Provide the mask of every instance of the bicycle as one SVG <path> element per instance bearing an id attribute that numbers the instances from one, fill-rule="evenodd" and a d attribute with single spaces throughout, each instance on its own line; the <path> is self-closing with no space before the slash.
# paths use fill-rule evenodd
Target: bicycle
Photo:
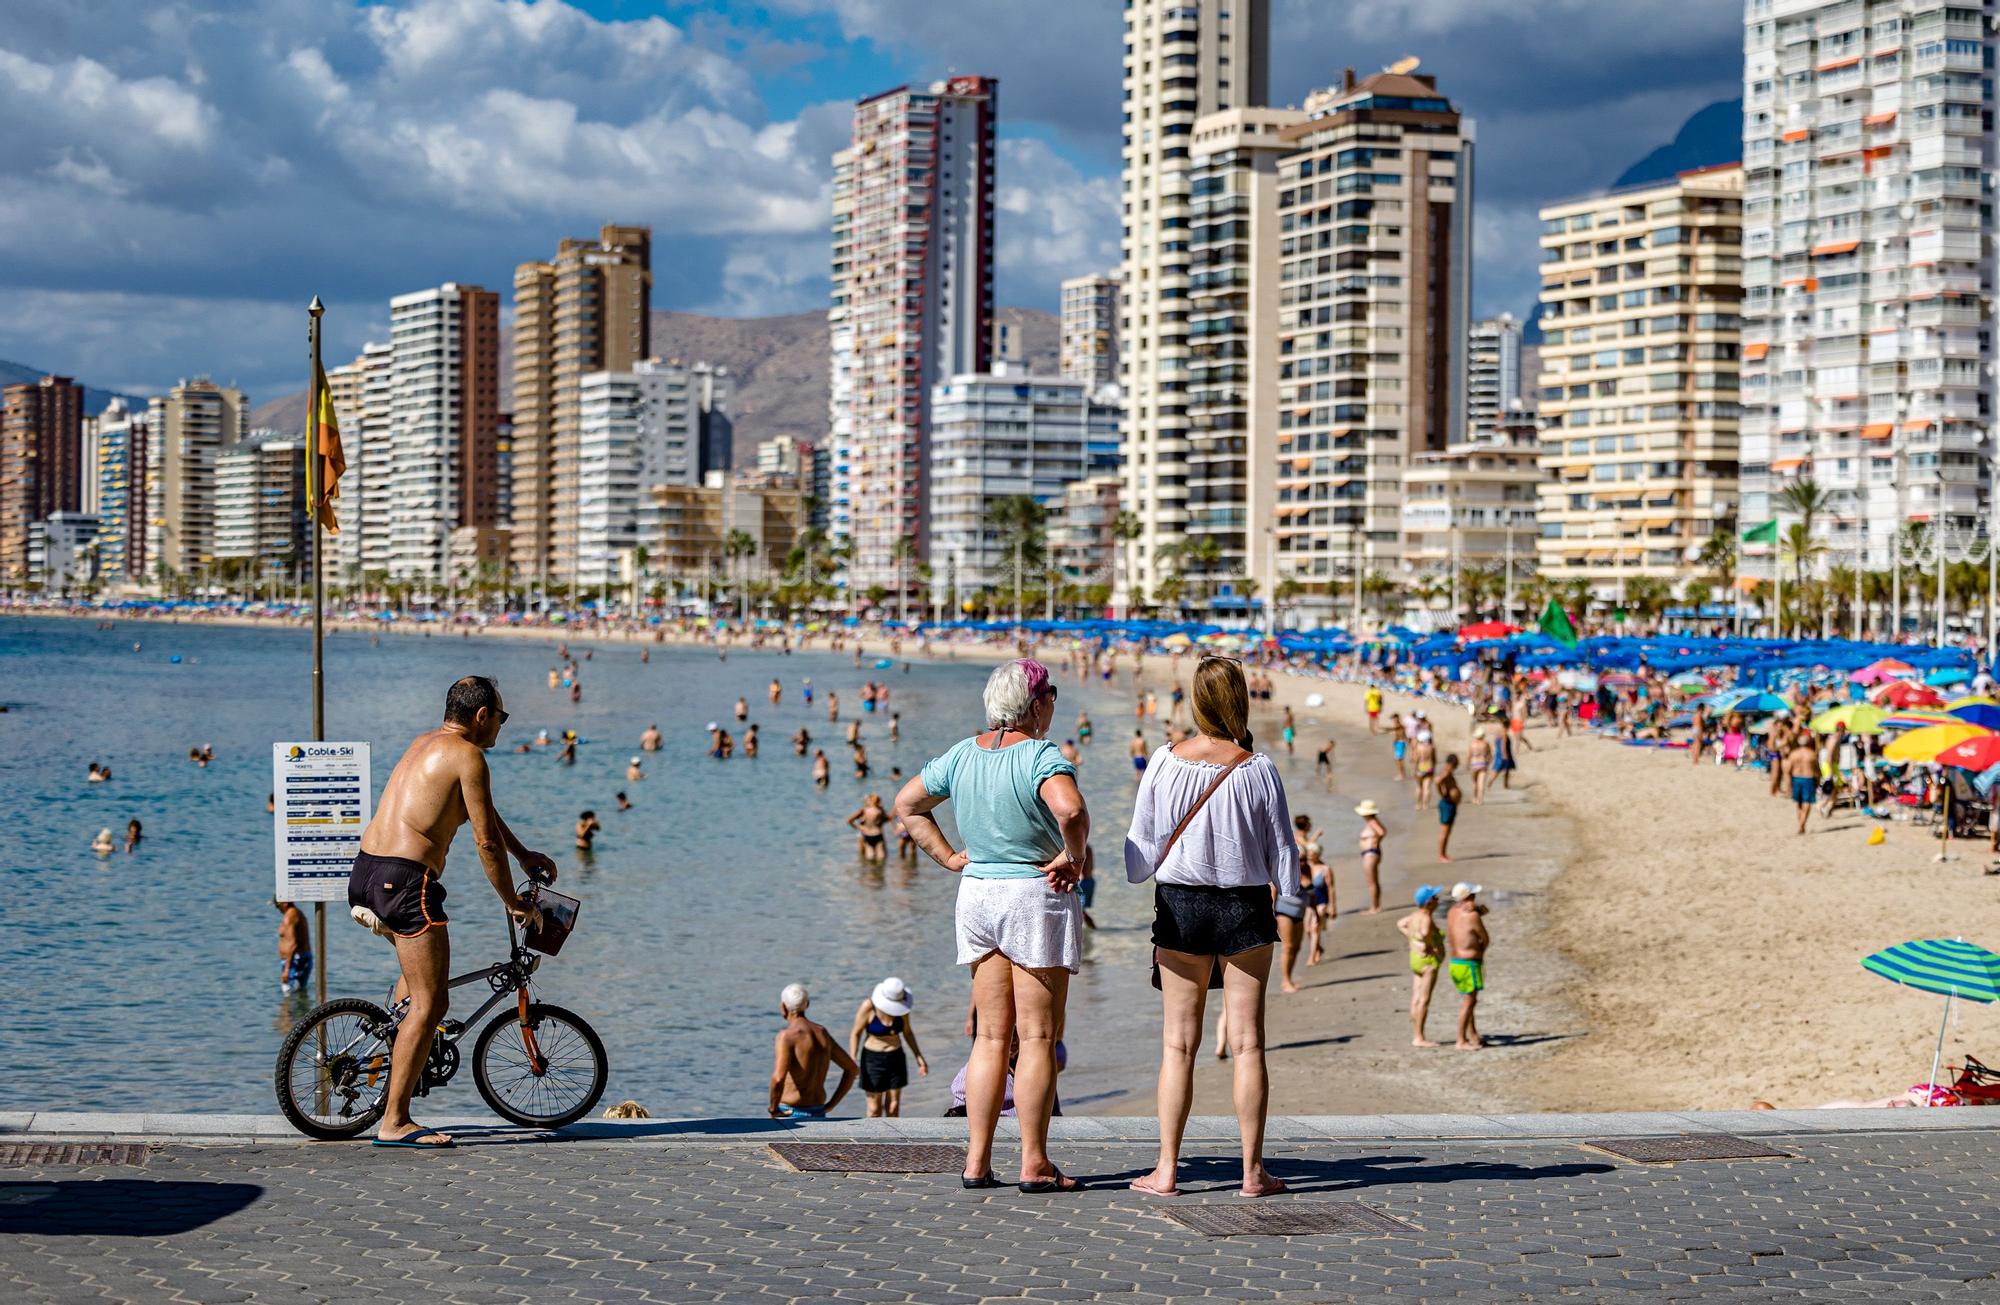
<path id="1" fill-rule="evenodd" d="M 479 1032 L 471 1053 L 476 1089 L 492 1110 L 506 1120 L 525 1127 L 558 1128 L 584 1117 L 599 1100 L 607 1080 L 608 1060 L 600 1038 L 579 1016 L 561 1007 L 530 1000 L 530 980 L 542 959 L 526 945 L 508 914 L 510 959 L 448 980 L 450 990 L 484 981 L 493 992 L 468 1018 L 443 1020 L 432 1040 L 427 1062 L 415 1091 L 420 1097 L 449 1083 L 460 1068 L 459 1043 L 467 1030 L 510 995 L 516 996 L 516 1010 L 497 1016 Z M 310 1137 L 329 1141 L 355 1137 L 375 1126 L 385 1109 L 392 1049 L 409 1003 L 407 997 L 388 1009 L 362 998 L 339 998 L 315 1007 L 289 1034 L 279 1052 L 273 1079 L 280 1109 L 292 1125 Z M 539 880 L 516 890 L 532 902 L 539 900 Z"/>

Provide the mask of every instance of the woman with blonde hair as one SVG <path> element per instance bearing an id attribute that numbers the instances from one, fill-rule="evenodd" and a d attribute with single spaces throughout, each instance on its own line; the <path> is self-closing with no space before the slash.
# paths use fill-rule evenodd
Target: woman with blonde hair
<path id="1" fill-rule="evenodd" d="M 1233 1093 L 1241 1136 L 1243 1196 L 1257 1197 L 1287 1190 L 1265 1168 L 1262 1154 L 1268 1090 L 1263 1043 L 1266 984 L 1278 931 L 1273 902 L 1302 902 L 1299 855 L 1283 786 L 1273 762 L 1254 748 L 1247 721 L 1249 697 L 1242 667 L 1233 660 L 1210 656 L 1195 668 L 1191 698 L 1196 735 L 1157 752 L 1143 774 L 1124 853 L 1129 882 L 1155 881 L 1154 955 L 1163 1003 L 1163 1049 L 1158 1088 L 1160 1151 L 1156 1169 L 1131 1184 L 1139 1192 L 1175 1195 L 1178 1158 L 1191 1102 L 1193 1061 L 1200 1044 L 1206 993 L 1220 986 L 1233 1062 Z"/>
<path id="2" fill-rule="evenodd" d="M 1062 1034 L 1069 978 L 1079 968 L 1083 914 L 1075 886 L 1089 871 L 1089 815 L 1075 783 L 1075 768 L 1048 737 L 1059 693 L 1044 664 L 1025 658 L 996 667 L 983 693 L 986 729 L 932 760 L 898 794 L 894 812 L 924 852 L 946 869 L 962 875 L 955 914 L 958 964 L 971 966 L 976 1029 L 965 1085 L 969 1136 L 963 1183 L 966 1188 L 1001 1187 L 991 1172 L 992 1142 L 1007 1082 L 1010 1044 L 1019 1037 L 1012 1087 L 1021 1140 L 1020 1191 L 1033 1194 L 1081 1190 L 1047 1156 L 1047 1137 L 1055 1090 L 1055 1046 Z M 930 812 L 950 799 L 964 848 L 954 851 Z"/>

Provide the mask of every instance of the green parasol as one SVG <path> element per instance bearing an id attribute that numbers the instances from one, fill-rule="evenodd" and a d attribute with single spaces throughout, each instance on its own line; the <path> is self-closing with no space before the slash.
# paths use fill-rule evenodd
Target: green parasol
<path id="1" fill-rule="evenodd" d="M 1946 997 L 1929 1084 L 1935 1090 L 1941 1060 L 1944 1035 L 1953 997 L 1989 1004 L 2000 998 L 2000 955 L 1961 939 L 1906 942 L 1863 958 L 1860 964 L 1869 971 L 1894 982 Z"/>

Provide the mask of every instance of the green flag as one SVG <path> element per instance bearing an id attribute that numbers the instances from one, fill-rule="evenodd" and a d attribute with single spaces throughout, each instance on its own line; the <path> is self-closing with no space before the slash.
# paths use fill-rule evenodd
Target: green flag
<path id="1" fill-rule="evenodd" d="M 1778 524 L 1775 518 L 1745 531 L 1740 538 L 1747 543 L 1776 543 L 1778 539 Z"/>
<path id="2" fill-rule="evenodd" d="M 1575 648 L 1579 642 L 1576 631 L 1563 609 L 1554 600 L 1550 600 L 1540 618 L 1538 625 L 1539 632 L 1565 648 Z"/>

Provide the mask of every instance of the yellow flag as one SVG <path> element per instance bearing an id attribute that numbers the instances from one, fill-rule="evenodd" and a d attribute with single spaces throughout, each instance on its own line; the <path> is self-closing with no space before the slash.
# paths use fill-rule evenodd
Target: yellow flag
<path id="1" fill-rule="evenodd" d="M 333 402 L 323 368 L 316 363 L 311 406 L 317 414 L 317 448 L 307 461 L 307 493 L 311 512 L 330 534 L 338 535 L 339 529 L 332 500 L 338 497 L 338 482 L 345 469 L 344 455 Z"/>

